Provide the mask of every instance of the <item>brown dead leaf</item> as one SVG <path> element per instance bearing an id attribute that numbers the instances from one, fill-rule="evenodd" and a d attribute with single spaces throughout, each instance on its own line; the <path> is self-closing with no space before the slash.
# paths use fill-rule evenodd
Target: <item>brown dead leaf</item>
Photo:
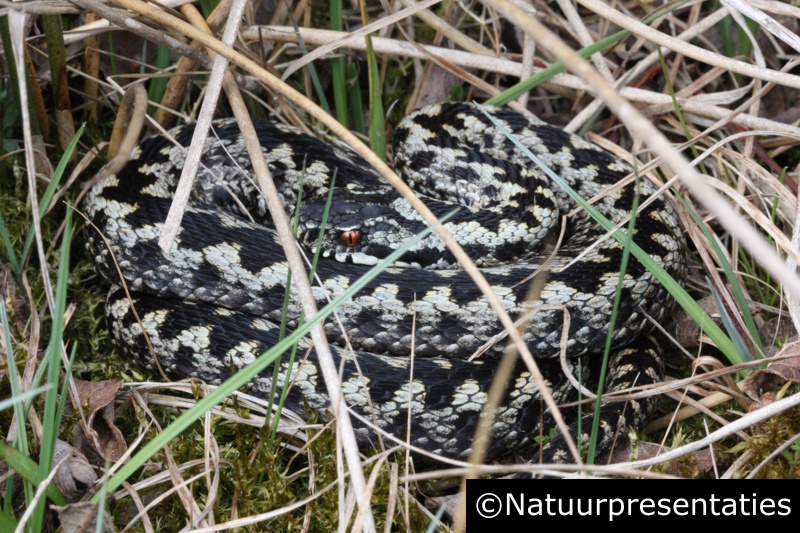
<path id="1" fill-rule="evenodd" d="M 775 338 L 781 341 L 794 340 L 792 337 L 796 338 L 797 333 L 790 318 L 786 317 L 775 316 L 766 321 L 762 326 L 758 328 L 760 338 L 764 340 L 765 344 L 772 345 Z"/>
<path id="2" fill-rule="evenodd" d="M 776 401 L 777 397 L 775 393 L 771 391 L 767 391 L 762 394 L 759 400 L 752 402 L 748 408 L 748 412 L 753 412 Z"/>
<path id="3" fill-rule="evenodd" d="M 686 348 L 698 347 L 700 344 L 702 331 L 696 322 L 683 310 L 680 309 L 676 311 L 673 329 L 677 340 L 680 345 Z M 713 295 L 709 295 L 697 302 L 700 306 L 714 321 L 717 325 L 721 325 L 720 310 Z M 752 305 L 749 305 L 749 311 L 754 317 L 757 325 L 764 321 L 760 318 L 759 309 Z M 732 293 L 732 290 L 726 285 L 727 292 Z"/>
<path id="4" fill-rule="evenodd" d="M 86 502 L 80 502 L 67 505 L 63 507 L 53 506 L 58 514 L 63 533 L 82 533 L 96 531 L 96 516 L 98 512 L 98 504 Z M 112 532 L 116 531 L 108 514 L 105 514 L 103 518 L 103 531 L 108 532 Z"/>
<path id="5" fill-rule="evenodd" d="M 127 445 L 120 430 L 114 424 L 115 418 L 113 404 L 117 393 L 122 385 L 122 381 L 112 380 L 93 382 L 76 379 L 75 383 L 79 399 L 80 405 L 88 410 L 87 420 L 89 428 L 89 439 L 93 447 L 101 457 L 113 463 L 120 459 L 127 450 Z"/>
<path id="6" fill-rule="evenodd" d="M 686 456 L 686 459 L 690 460 L 693 468 L 699 473 L 705 473 L 711 471 L 714 467 L 714 462 L 711 448 L 704 448 Z"/>
<path id="7" fill-rule="evenodd" d="M 800 341 L 795 341 L 784 345 L 775 357 L 789 357 L 787 358 L 770 362 L 765 370 L 756 370 L 747 375 L 743 381 L 743 391 L 756 402 L 751 408 L 751 411 L 775 401 L 774 390 L 780 388 L 787 382 L 800 382 Z"/>
<path id="8" fill-rule="evenodd" d="M 764 396 L 768 393 L 782 384 L 784 380 L 777 376 L 765 370 L 755 370 L 747 375 L 742 383 L 742 391 L 753 400 L 756 409 L 761 406 L 756 404 L 772 403 Z"/>
<path id="9" fill-rule="evenodd" d="M 675 336 L 679 344 L 686 348 L 699 347 L 701 338 L 701 330 L 695 321 L 684 310 L 680 309 L 675 313 L 674 327 Z M 710 316 L 716 318 L 718 315 L 718 310 L 713 296 L 708 296 L 698 301 L 701 308 Z"/>
<path id="10" fill-rule="evenodd" d="M 787 359 L 777 360 L 769 363 L 767 370 L 768 371 L 782 378 L 787 381 L 800 382 L 800 342 L 797 341 L 784 345 L 775 357 L 790 355 L 791 357 Z"/>
<path id="11" fill-rule="evenodd" d="M 453 495 L 449 495 L 437 497 L 433 496 L 426 498 L 424 503 L 425 507 L 435 513 L 444 504 L 446 514 L 452 521 L 457 514 L 460 498 L 460 494 L 455 494 Z"/>
<path id="12" fill-rule="evenodd" d="M 57 440 L 52 462 L 54 466 L 59 464 L 54 483 L 68 502 L 75 502 L 81 499 L 89 488 L 96 482 L 97 477 L 90 463 L 83 454 L 64 441 Z"/>

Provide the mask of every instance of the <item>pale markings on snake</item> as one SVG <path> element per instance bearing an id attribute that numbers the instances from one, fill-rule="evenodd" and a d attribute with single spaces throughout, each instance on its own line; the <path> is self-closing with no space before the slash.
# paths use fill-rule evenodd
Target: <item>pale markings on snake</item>
<path id="1" fill-rule="evenodd" d="M 118 349 L 147 363 L 156 356 L 167 371 L 218 382 L 277 342 L 287 267 L 262 201 L 250 175 L 252 170 L 234 121 L 215 122 L 218 139 L 210 139 L 204 150 L 203 165 L 175 249 L 167 258 L 155 244 L 186 155 L 160 136 L 144 141 L 127 168 L 94 187 L 84 205 L 91 219 L 109 239 L 144 323 L 136 324 L 124 293 L 115 288 L 109 296 L 108 313 L 111 332 Z M 575 261 L 604 232 L 582 212 L 571 217 L 568 237 L 549 266 L 539 302 L 524 302 L 525 278 L 541 265 L 539 246 L 574 208 L 562 190 L 554 189 L 492 124 L 470 104 L 431 106 L 407 118 L 395 129 L 395 166 L 439 216 L 463 206 L 447 227 L 477 260 L 496 295 L 512 316 L 533 311 L 523 337 L 536 357 L 557 403 L 572 402 L 576 395 L 555 358 L 560 350 L 564 310 L 571 316 L 567 353 L 574 376 L 580 358 L 586 378 L 605 340 L 622 249 L 609 238 Z M 431 236 L 336 311 L 356 354 L 333 348 L 337 363 L 343 362 L 343 392 L 352 409 L 369 421 L 436 454 L 466 456 L 504 341 L 492 345 L 479 361 L 465 361 L 466 357 L 502 332 L 495 313 L 438 239 Z M 319 305 L 338 295 L 382 256 L 424 227 L 418 214 L 355 155 L 286 126 L 258 122 L 259 138 L 289 215 L 294 213 L 299 182 L 306 188 L 300 210 L 301 244 L 314 245 L 330 178 L 336 173 L 336 189 L 317 271 L 324 288 L 313 288 Z M 636 349 L 619 349 L 610 357 L 607 391 L 659 381 L 664 367 L 653 343 L 642 336 L 650 327 L 642 311 L 663 322 L 672 309 L 668 294 L 638 262 L 632 261 L 623 284 L 623 299 L 613 341 L 618 348 L 638 337 Z M 629 167 L 598 147 L 544 123 L 507 111 L 495 110 L 491 113 L 586 199 L 607 190 L 630 173 Z M 541 426 L 552 426 L 550 415 L 541 408 L 538 386 L 520 362 L 496 415 L 489 455 L 500 456 L 532 443 Z M 676 214 L 659 198 L 639 213 L 635 241 L 676 278 L 682 279 L 685 268 Z M 289 407 L 302 413 L 304 403 L 323 410 L 328 402 L 313 351 L 289 371 L 284 358 L 279 364 L 280 387 L 288 375 L 293 384 L 287 398 Z M 609 446 L 617 423 L 640 425 L 653 407 L 653 401 L 636 401 L 625 407 L 608 403 L 603 409 L 600 448 Z M 624 220 L 634 196 L 631 184 L 598 199 L 594 206 L 616 223 Z M 102 274 L 115 284 L 117 275 L 101 238 L 90 237 L 89 247 Z M 559 438 L 539 453 L 545 461 L 569 459 Z M 272 369 L 251 382 L 252 393 L 268 396 Z M 302 308 L 293 290 L 287 311 L 288 327 L 295 327 Z M 172 134 L 184 146 L 192 138 L 192 126 L 175 129 Z M 374 434 L 360 422 L 355 429 L 364 443 L 374 442 Z M 328 323 L 325 330 L 336 343 L 343 340 L 338 324 Z M 231 193 L 248 206 L 254 222 L 242 217 Z M 147 351 L 142 326 L 154 342 L 155 355 Z M 643 202 L 656 188 L 642 180 Z M 415 345 L 413 382 L 408 350 Z M 402 264 L 435 266 L 440 269 L 402 268 Z M 525 217 L 517 219 L 509 206 L 517 206 Z M 355 371 L 352 357 L 357 357 L 364 376 Z M 412 413 L 411 427 L 406 429 L 407 409 Z M 451 192 L 464 196 L 447 201 Z"/>
<path id="2" fill-rule="evenodd" d="M 255 361 L 254 353 L 258 348 L 257 342 L 249 341 L 244 341 L 237 345 L 232 349 L 226 352 L 224 360 L 231 360 L 238 367 L 242 367 Z"/>

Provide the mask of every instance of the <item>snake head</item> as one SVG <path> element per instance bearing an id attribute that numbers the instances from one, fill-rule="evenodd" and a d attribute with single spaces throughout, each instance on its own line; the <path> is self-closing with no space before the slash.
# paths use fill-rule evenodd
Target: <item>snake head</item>
<path id="1" fill-rule="evenodd" d="M 386 199 L 385 195 L 359 193 L 357 198 L 345 190 L 336 190 L 333 195 L 327 219 L 323 221 L 326 202 L 315 200 L 300 206 L 298 240 L 314 254 L 318 248 L 322 257 L 333 259 L 339 262 L 369 265 L 374 265 L 402 246 L 417 233 L 425 229 L 426 225 L 411 208 L 395 198 Z M 420 267 L 429 267 L 441 258 L 443 246 L 436 236 L 429 236 L 428 240 L 423 240 L 401 257 L 398 265 Z"/>

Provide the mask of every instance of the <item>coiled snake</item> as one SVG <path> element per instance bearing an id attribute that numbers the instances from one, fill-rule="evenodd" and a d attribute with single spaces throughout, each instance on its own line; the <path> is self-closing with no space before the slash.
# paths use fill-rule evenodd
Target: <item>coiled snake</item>
<path id="1" fill-rule="evenodd" d="M 262 199 L 249 174 L 252 170 L 235 122 L 219 121 L 204 150 L 203 164 L 173 252 L 164 256 L 156 244 L 186 153 L 160 135 L 143 141 L 124 170 L 94 186 L 83 206 L 110 246 L 96 235 L 89 237 L 89 248 L 99 271 L 115 286 L 120 284 L 112 252 L 130 289 L 140 321 L 133 315 L 130 302 L 119 288 L 112 289 L 107 306 L 110 330 L 118 350 L 147 364 L 156 356 L 163 368 L 179 376 L 194 376 L 215 384 L 277 342 L 288 269 Z M 566 236 L 549 263 L 539 300 L 526 303 L 527 278 L 542 265 L 561 219 L 575 208 L 564 193 L 556 189 L 480 111 L 467 103 L 426 107 L 403 120 L 394 133 L 395 167 L 439 215 L 462 206 L 447 226 L 482 267 L 492 287 L 512 316 L 532 315 L 523 333 L 558 403 L 566 403 L 577 397 L 558 360 L 567 313 L 566 355 L 574 373 L 587 381 L 603 348 L 619 276 L 622 248 L 582 211 L 570 214 Z M 504 340 L 491 344 L 501 332 L 495 313 L 435 236 L 417 245 L 337 311 L 338 320 L 325 325 L 329 338 L 354 350 L 336 349 L 344 396 L 353 410 L 382 429 L 431 452 L 454 457 L 467 455 Z M 264 152 L 289 214 L 294 214 L 298 187 L 302 186 L 300 242 L 316 243 L 329 185 L 336 174 L 330 214 L 324 229 L 315 295 L 321 306 L 425 224 L 380 176 L 350 152 L 283 125 L 260 121 L 256 126 Z M 491 114 L 586 199 L 606 193 L 593 205 L 615 223 L 626 220 L 634 198 L 634 184 L 612 187 L 632 172 L 629 166 L 598 147 L 553 126 L 510 111 L 493 109 Z M 663 363 L 655 345 L 646 337 L 651 319 L 662 321 L 671 313 L 671 297 L 646 269 L 632 258 L 624 278 L 605 390 L 610 391 L 656 382 L 663 376 Z M 489 454 L 497 457 L 529 443 L 553 422 L 527 369 L 519 362 L 495 419 Z M 683 248 L 675 212 L 658 197 L 638 212 L 634 240 L 677 280 L 685 275 Z M 279 387 L 290 373 L 289 407 L 326 409 L 328 400 L 313 350 L 288 368 L 286 354 L 280 364 Z M 604 406 L 599 447 L 608 447 L 619 428 L 642 422 L 653 408 L 651 400 Z M 556 437 L 536 459 L 566 460 L 563 443 Z M 273 381 L 271 369 L 251 383 L 251 393 L 267 396 Z M 289 327 L 296 326 L 302 310 L 293 292 L 286 311 Z M 180 145 L 188 145 L 194 127 L 185 125 L 170 132 Z M 655 187 L 643 178 L 638 185 L 643 203 L 654 194 Z M 357 432 L 364 443 L 375 440 L 368 423 L 358 423 Z M 466 358 L 488 342 L 489 348 L 473 362 Z M 143 333 L 149 335 L 155 354 L 148 349 Z M 413 380 L 409 351 L 414 343 Z"/>

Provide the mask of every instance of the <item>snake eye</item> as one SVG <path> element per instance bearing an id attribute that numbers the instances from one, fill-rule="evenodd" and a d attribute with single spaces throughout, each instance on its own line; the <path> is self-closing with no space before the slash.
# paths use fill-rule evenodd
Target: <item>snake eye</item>
<path id="1" fill-rule="evenodd" d="M 353 247 L 357 246 L 360 242 L 362 237 L 362 233 L 357 230 L 341 231 L 340 238 L 343 244 L 348 247 Z"/>

